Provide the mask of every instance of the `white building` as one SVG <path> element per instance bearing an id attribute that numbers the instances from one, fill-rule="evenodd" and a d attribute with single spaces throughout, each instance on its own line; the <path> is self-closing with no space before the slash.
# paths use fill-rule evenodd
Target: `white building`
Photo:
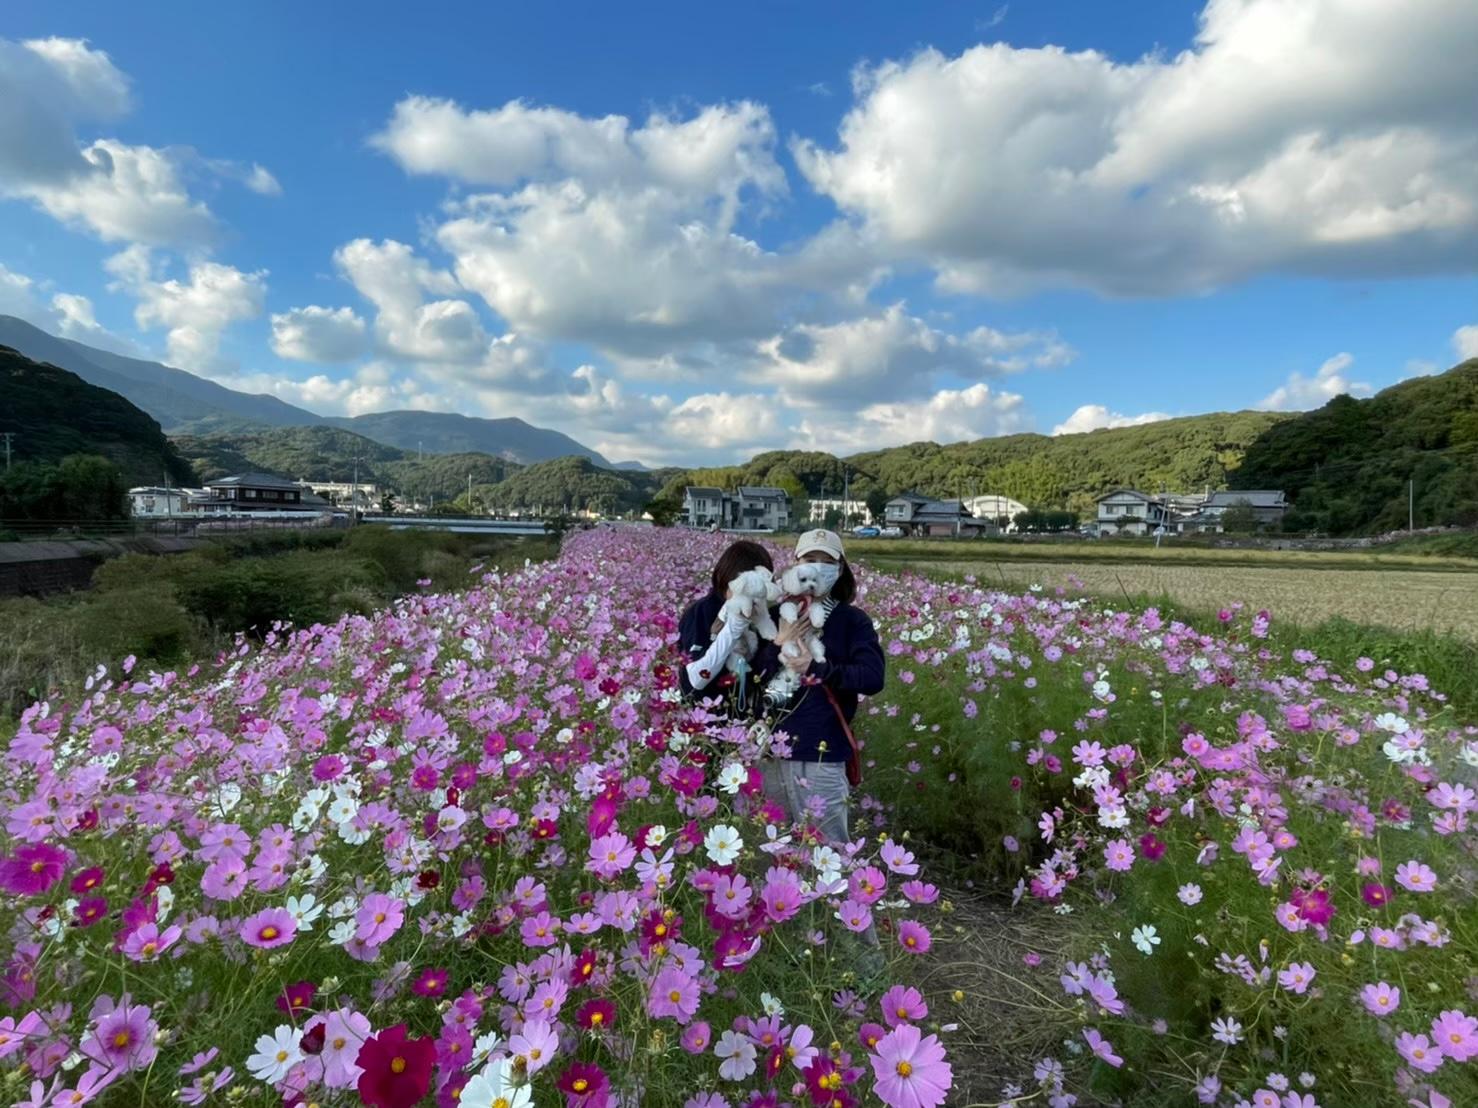
<path id="1" fill-rule="evenodd" d="M 737 530 L 781 530 L 790 526 L 790 497 L 782 488 L 742 485 L 735 493 L 711 487 L 689 487 L 685 489 L 683 505 L 687 524 L 696 527 L 708 527 L 716 524 L 719 528 Z"/>
<path id="2" fill-rule="evenodd" d="M 345 508 L 352 506 L 364 511 L 378 512 L 380 508 L 382 491 L 377 484 L 368 482 L 355 483 L 299 480 L 298 485 Z"/>
<path id="3" fill-rule="evenodd" d="M 189 500 L 192 493 L 199 495 L 203 491 L 170 487 L 142 486 L 129 489 L 130 511 L 135 518 L 163 518 L 178 515 L 188 510 Z"/>
<path id="4" fill-rule="evenodd" d="M 965 507 L 975 519 L 996 522 L 1004 532 L 1014 532 L 1016 528 L 1014 521 L 1017 515 L 1028 510 L 1026 505 L 1007 496 L 995 494 L 966 498 L 963 503 Z"/>
<path id="5" fill-rule="evenodd" d="M 1288 507 L 1282 490 L 1239 490 L 1185 494 L 1151 494 L 1129 488 L 1117 488 L 1097 499 L 1097 531 L 1102 535 L 1126 534 L 1135 535 L 1154 534 L 1162 528 L 1167 534 L 1220 533 L 1224 531 L 1223 514 L 1234 505 L 1246 504 L 1250 508 L 1257 527 L 1277 530 Z"/>
<path id="6" fill-rule="evenodd" d="M 844 526 L 857 523 L 870 524 L 874 522 L 872 515 L 865 502 L 857 499 L 823 498 L 809 500 L 809 522 L 820 525 L 824 523 L 828 514 L 834 511 L 840 514 L 845 522 Z"/>

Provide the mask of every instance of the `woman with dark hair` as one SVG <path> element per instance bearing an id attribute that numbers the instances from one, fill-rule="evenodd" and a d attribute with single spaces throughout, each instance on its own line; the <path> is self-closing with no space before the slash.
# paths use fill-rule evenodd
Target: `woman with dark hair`
<path id="1" fill-rule="evenodd" d="M 681 688 L 685 695 L 713 695 L 715 681 L 721 691 L 734 682 L 724 669 L 725 662 L 735 645 L 748 629 L 749 621 L 736 614 L 731 614 L 727 622 L 720 622 L 718 617 L 726 599 L 729 584 L 743 573 L 760 567 L 773 572 L 773 561 L 768 551 L 760 544 L 751 540 L 737 540 L 727 547 L 716 563 L 711 575 L 710 592 L 688 606 L 681 618 L 679 632 L 679 647 L 683 657 L 679 670 Z M 752 701 L 747 688 L 743 700 L 737 707 L 744 709 Z"/>

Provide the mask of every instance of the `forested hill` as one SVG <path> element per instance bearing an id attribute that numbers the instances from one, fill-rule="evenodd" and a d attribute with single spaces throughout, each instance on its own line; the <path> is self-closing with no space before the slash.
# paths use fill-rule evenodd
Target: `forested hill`
<path id="1" fill-rule="evenodd" d="M 1032 506 L 1059 506 L 1090 513 L 1095 497 L 1118 485 L 1178 491 L 1225 488 L 1250 445 L 1268 430 L 1291 417 L 1278 413 L 1243 411 L 1172 419 L 1145 425 L 1058 436 L 1024 434 L 946 445 L 919 443 L 858 454 L 845 459 L 854 495 L 865 496 L 876 488 L 891 495 L 908 490 L 939 497 L 1004 494 Z M 786 451 L 761 454 L 744 466 L 687 471 L 667 484 L 669 494 L 688 483 L 731 487 L 738 483 L 778 485 L 803 496 L 841 495 L 844 463 L 829 453 Z"/>
<path id="2" fill-rule="evenodd" d="M 1274 426 L 1250 447 L 1232 486 L 1281 488 L 1288 492 L 1294 508 L 1287 521 L 1288 529 L 1317 530 L 1338 534 L 1375 533 L 1407 526 L 1409 494 L 1417 527 L 1445 524 L 1478 525 L 1478 359 L 1471 359 L 1442 374 L 1416 378 L 1395 385 L 1366 400 L 1341 395 L 1323 407 Z"/>
<path id="3" fill-rule="evenodd" d="M 185 435 L 175 437 L 182 454 L 191 459 L 203 480 L 246 471 L 263 471 L 291 479 L 343 482 L 353 479 L 357 458 L 359 481 L 386 486 L 404 498 L 451 500 L 466 490 L 469 473 L 475 485 L 498 483 L 520 468 L 519 464 L 484 453 L 424 454 L 383 444 L 353 432 L 324 425 L 197 436 Z"/>
<path id="4" fill-rule="evenodd" d="M 32 463 L 52 465 L 73 454 L 100 455 L 117 466 L 126 485 L 161 484 L 167 479 L 177 485 L 193 484 L 192 470 L 152 417 L 116 393 L 90 384 L 71 371 L 33 360 L 7 346 L 0 346 L 0 431 L 12 433 L 12 464 Z"/>

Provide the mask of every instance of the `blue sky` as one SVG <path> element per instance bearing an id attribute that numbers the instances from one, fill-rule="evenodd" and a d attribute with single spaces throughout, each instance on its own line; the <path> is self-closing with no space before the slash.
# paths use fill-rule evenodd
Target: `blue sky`
<path id="1" fill-rule="evenodd" d="M 1460 105 L 1478 103 L 1478 79 L 1462 46 L 1478 37 L 1478 8 L 1461 0 L 1418 0 L 1380 12 L 1353 0 L 1291 6 L 1272 0 L 1154 3 L 615 5 L 358 4 L 351 21 L 331 5 L 48 4 L 12 0 L 0 18 L 0 221 L 0 308 L 79 339 L 139 353 L 327 413 L 422 407 L 522 418 L 565 431 L 612 457 L 654 463 L 724 461 L 780 445 L 847 451 L 925 438 L 947 441 L 1022 430 L 1073 430 L 1226 408 L 1316 406 L 1340 391 L 1366 392 L 1478 353 L 1478 125 Z"/>

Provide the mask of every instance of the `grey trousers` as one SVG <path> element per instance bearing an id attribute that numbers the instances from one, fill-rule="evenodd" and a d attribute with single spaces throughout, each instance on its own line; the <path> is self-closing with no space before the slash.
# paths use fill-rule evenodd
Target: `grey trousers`
<path id="1" fill-rule="evenodd" d="M 850 790 L 846 777 L 846 763 L 838 762 L 798 761 L 777 759 L 762 763 L 763 782 L 766 797 L 782 806 L 793 822 L 816 825 L 828 843 L 844 843 L 849 841 L 848 809 Z M 812 795 L 825 801 L 825 812 L 818 821 L 807 812 L 807 801 Z"/>

